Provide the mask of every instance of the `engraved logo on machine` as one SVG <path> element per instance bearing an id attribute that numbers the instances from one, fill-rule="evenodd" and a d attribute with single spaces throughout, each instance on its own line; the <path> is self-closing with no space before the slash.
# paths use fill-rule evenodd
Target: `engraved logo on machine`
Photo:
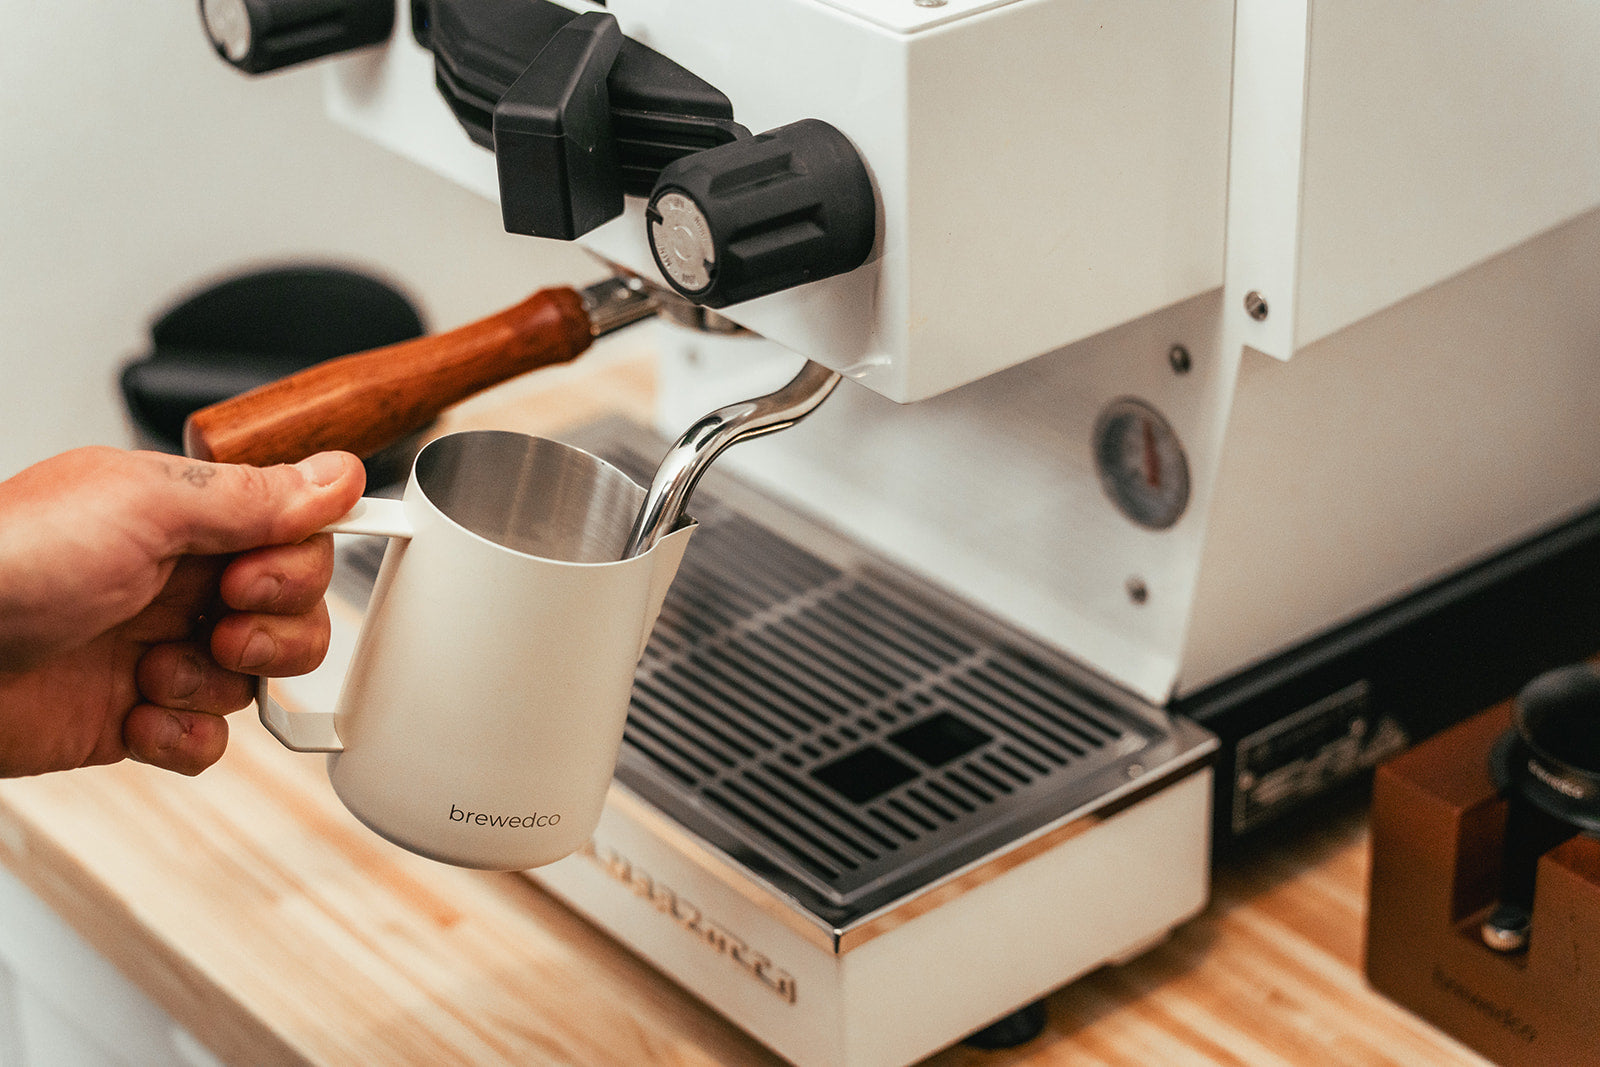
<path id="1" fill-rule="evenodd" d="M 615 850 L 608 847 L 598 846 L 591 840 L 577 851 L 591 861 L 604 873 L 624 886 L 718 954 L 730 960 L 787 1003 L 794 1004 L 797 999 L 797 982 L 793 976 L 774 965 L 770 957 L 754 950 L 744 941 L 707 918 L 701 909 L 649 875 Z"/>

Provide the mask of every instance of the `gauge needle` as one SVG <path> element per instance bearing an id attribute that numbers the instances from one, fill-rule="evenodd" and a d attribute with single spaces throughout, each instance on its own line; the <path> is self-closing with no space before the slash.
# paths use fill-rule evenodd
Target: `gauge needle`
<path id="1" fill-rule="evenodd" d="M 1161 487 L 1161 464 L 1157 446 L 1155 425 L 1148 419 L 1141 419 L 1143 453 L 1143 466 L 1146 485 L 1154 490 Z"/>

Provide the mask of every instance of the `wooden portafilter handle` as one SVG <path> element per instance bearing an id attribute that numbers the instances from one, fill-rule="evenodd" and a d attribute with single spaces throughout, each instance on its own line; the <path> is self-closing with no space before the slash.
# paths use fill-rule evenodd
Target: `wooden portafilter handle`
<path id="1" fill-rule="evenodd" d="M 367 457 L 423 427 L 450 405 L 526 371 L 570 361 L 588 348 L 595 335 L 583 296 L 574 288 L 560 287 L 541 290 L 517 305 L 448 332 L 333 359 L 190 414 L 184 428 L 184 448 L 195 459 L 262 466 L 296 462 L 321 450 L 342 449 Z"/>

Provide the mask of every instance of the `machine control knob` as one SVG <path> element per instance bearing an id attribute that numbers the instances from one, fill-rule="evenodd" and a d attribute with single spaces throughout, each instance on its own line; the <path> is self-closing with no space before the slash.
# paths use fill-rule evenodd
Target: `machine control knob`
<path id="1" fill-rule="evenodd" d="M 395 0 L 200 0 L 200 11 L 206 31 L 218 54 L 232 65 L 250 74 L 260 74 L 302 62 L 384 42 L 391 33 L 395 17 Z"/>
<path id="2" fill-rule="evenodd" d="M 811 118 L 684 157 L 662 170 L 646 210 L 649 244 L 665 279 L 682 295 L 702 306 L 722 307 L 855 269 L 868 259 L 876 234 L 876 202 L 868 171 L 851 142 L 833 126 Z"/>

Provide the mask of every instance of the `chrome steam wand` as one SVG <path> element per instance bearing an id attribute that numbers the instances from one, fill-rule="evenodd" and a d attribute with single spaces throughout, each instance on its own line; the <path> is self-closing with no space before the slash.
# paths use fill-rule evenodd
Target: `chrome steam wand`
<path id="1" fill-rule="evenodd" d="M 692 425 L 666 453 L 655 474 L 622 556 L 624 560 L 646 552 L 676 526 L 700 477 L 721 452 L 730 445 L 793 426 L 820 405 L 840 382 L 840 374 L 808 360 L 799 373 L 786 385 L 770 394 L 718 408 Z"/>

